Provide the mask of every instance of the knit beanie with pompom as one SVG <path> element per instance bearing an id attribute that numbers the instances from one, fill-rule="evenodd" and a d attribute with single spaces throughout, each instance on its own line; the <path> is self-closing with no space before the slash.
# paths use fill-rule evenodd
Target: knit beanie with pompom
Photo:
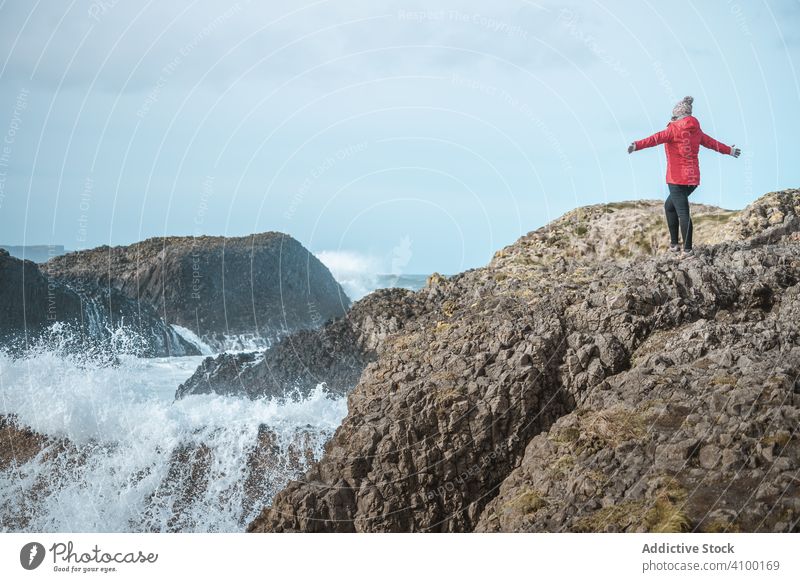
<path id="1" fill-rule="evenodd" d="M 693 97 L 687 96 L 680 101 L 674 107 L 672 112 L 673 120 L 675 120 L 692 115 L 692 109 Z"/>

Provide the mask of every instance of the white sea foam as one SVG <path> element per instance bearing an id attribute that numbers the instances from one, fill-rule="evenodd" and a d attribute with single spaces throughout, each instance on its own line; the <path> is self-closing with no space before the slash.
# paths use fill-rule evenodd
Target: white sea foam
<path id="1" fill-rule="evenodd" d="M 233 352 L 248 352 L 266 350 L 271 346 L 275 338 L 270 338 L 257 334 L 223 334 L 222 340 L 219 344 L 220 351 Z"/>
<path id="2" fill-rule="evenodd" d="M 240 531 L 288 480 L 298 475 L 297 451 L 309 451 L 315 459 L 346 413 L 346 400 L 329 400 L 320 387 L 303 402 L 278 402 L 196 394 L 174 402 L 174 389 L 192 373 L 203 357 L 141 359 L 120 354 L 116 359 L 119 365 L 111 366 L 41 348 L 18 360 L 0 352 L 0 414 L 16 416 L 17 422 L 49 437 L 68 439 L 75 449 L 54 443 L 30 461 L 0 473 L 0 527 L 11 530 L 40 531 Z M 278 460 L 266 469 L 252 465 L 261 424 L 270 427 L 278 447 Z"/>
<path id="3" fill-rule="evenodd" d="M 181 337 L 183 339 L 195 347 L 203 355 L 212 355 L 216 352 L 190 329 L 172 323 L 171 326 Z"/>

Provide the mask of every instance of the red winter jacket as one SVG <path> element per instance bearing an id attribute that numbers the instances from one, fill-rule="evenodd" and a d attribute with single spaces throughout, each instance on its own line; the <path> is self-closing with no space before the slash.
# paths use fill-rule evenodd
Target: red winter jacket
<path id="1" fill-rule="evenodd" d="M 667 160 L 666 183 L 689 185 L 698 185 L 700 181 L 700 173 L 698 159 L 698 153 L 700 145 L 724 154 L 730 154 L 731 147 L 715 140 L 702 132 L 698 120 L 691 115 L 669 123 L 664 130 L 644 139 L 634 142 L 636 150 L 652 147 L 664 143 Z"/>

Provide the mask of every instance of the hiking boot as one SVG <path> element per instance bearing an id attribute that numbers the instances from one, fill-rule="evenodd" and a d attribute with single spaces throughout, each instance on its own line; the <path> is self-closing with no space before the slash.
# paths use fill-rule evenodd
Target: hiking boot
<path id="1" fill-rule="evenodd" d="M 681 253 L 681 259 L 686 259 L 691 258 L 695 256 L 694 252 L 691 248 L 687 250 L 683 250 Z"/>
<path id="2" fill-rule="evenodd" d="M 670 244 L 669 251 L 673 253 L 679 253 L 681 249 L 680 245 L 676 243 L 677 244 Z"/>

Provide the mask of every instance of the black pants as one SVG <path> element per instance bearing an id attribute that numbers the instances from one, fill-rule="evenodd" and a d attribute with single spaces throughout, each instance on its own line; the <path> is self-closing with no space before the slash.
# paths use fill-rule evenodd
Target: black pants
<path id="1" fill-rule="evenodd" d="M 664 207 L 672 245 L 679 244 L 678 236 L 679 226 L 682 237 L 685 251 L 692 249 L 692 223 L 690 214 L 688 196 L 698 187 L 695 185 L 690 185 L 668 184 L 670 193 L 665 202 Z"/>

